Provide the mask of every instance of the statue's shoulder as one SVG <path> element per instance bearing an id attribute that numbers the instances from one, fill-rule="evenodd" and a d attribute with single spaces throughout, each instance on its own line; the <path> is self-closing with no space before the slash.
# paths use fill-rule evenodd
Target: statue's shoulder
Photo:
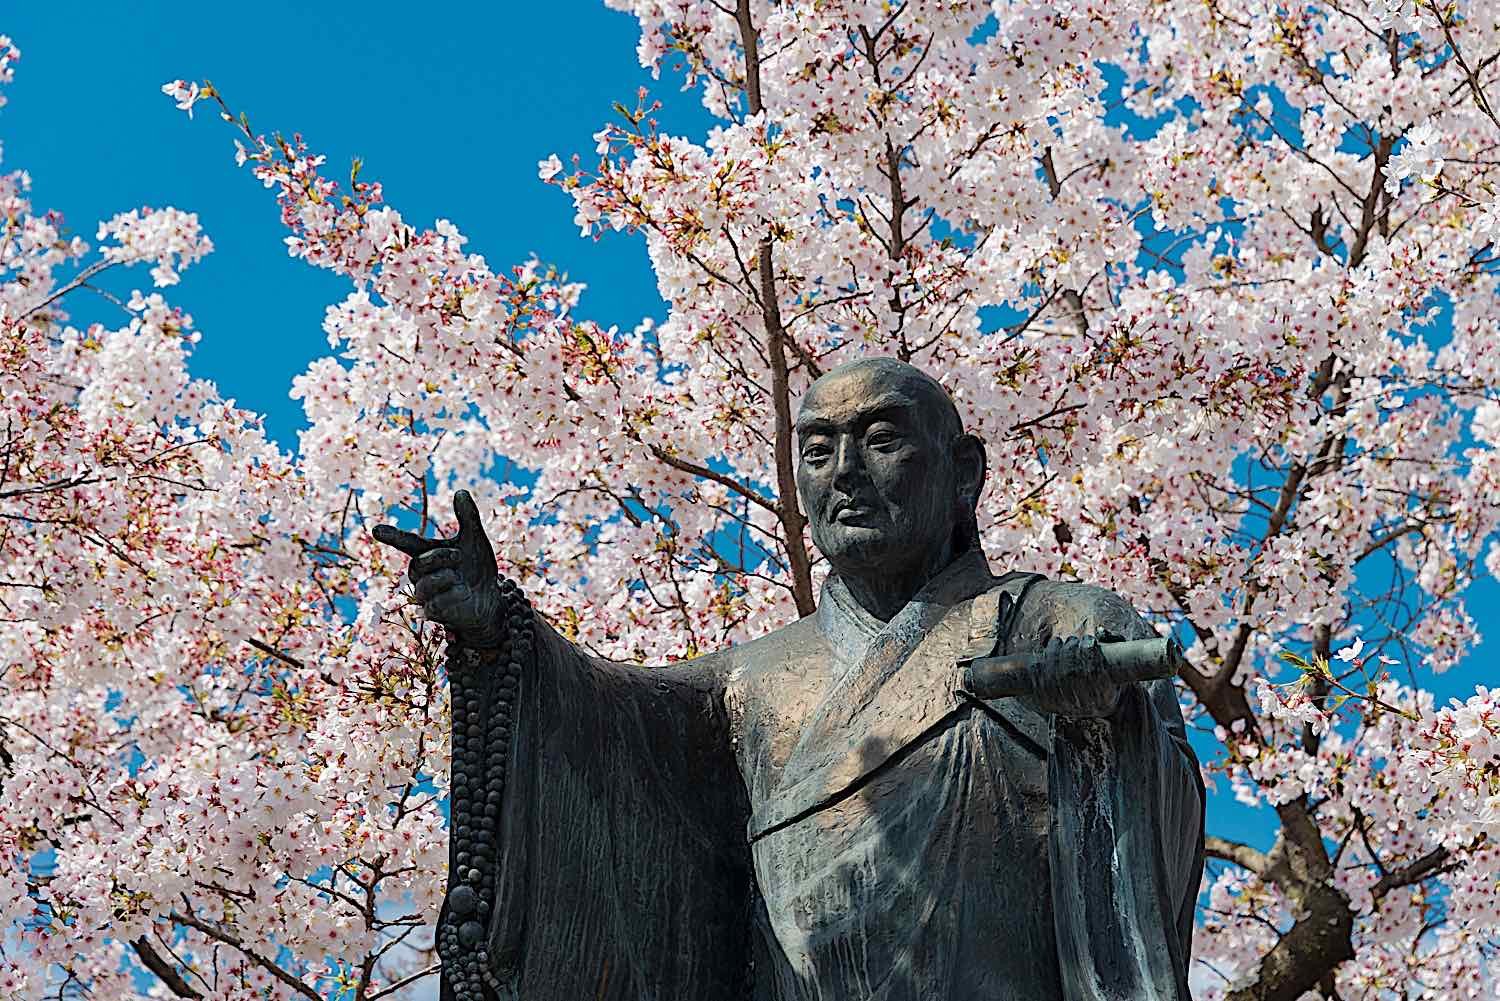
<path id="1" fill-rule="evenodd" d="M 1100 631 L 1108 631 L 1126 639 L 1149 638 L 1158 634 L 1125 598 L 1106 588 L 1082 582 L 1036 578 L 1027 585 L 1020 600 L 1010 632 L 1012 649 L 1020 649 L 1034 645 L 1044 645 L 1053 636 L 1091 635 Z"/>
<path id="2" fill-rule="evenodd" d="M 828 645 L 815 615 L 809 615 L 782 626 L 758 638 L 726 648 L 710 656 L 715 659 L 714 669 L 737 678 L 800 671 L 821 660 L 827 661 Z"/>

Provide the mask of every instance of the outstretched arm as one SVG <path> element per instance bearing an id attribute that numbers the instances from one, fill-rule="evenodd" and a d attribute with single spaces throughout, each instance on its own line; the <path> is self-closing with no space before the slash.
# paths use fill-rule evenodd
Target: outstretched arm
<path id="1" fill-rule="evenodd" d="M 455 1001 L 485 1001 L 485 987 L 501 988 L 489 965 L 488 932 L 496 908 L 497 860 L 500 850 L 499 814 L 512 768 L 513 736 L 523 665 L 534 662 L 535 636 L 530 605 L 512 581 L 499 579 L 493 552 L 472 496 L 460 490 L 453 500 L 460 533 L 452 539 L 426 539 L 384 524 L 375 528 L 374 538 L 411 556 L 407 577 L 426 618 L 444 625 L 449 634 L 448 669 L 452 730 L 450 776 L 450 841 L 448 886 L 435 937 L 443 968 L 443 994 Z"/>
<path id="2" fill-rule="evenodd" d="M 718 676 L 700 667 L 653 669 L 608 663 L 582 653 L 534 614 L 518 587 L 496 576 L 494 558 L 471 499 L 461 491 L 454 500 L 461 531 L 455 539 L 425 540 L 383 525 L 375 537 L 412 555 L 413 592 L 428 617 L 449 629 L 449 679 L 454 721 L 449 885 L 436 939 L 444 965 L 443 1001 L 481 1001 L 520 994 L 530 1000 L 737 997 L 746 970 L 748 877 L 744 792 L 735 766 Z"/>

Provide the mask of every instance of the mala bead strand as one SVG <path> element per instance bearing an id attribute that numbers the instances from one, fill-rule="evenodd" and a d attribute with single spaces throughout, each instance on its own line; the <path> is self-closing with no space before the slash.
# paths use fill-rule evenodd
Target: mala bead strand
<path id="1" fill-rule="evenodd" d="M 476 949 L 484 927 L 476 924 L 483 874 L 477 867 L 480 859 L 478 848 L 483 838 L 483 817 L 475 805 L 476 793 L 482 800 L 483 790 L 485 687 L 481 661 L 474 651 L 452 645 L 448 662 L 452 724 L 452 775 L 450 805 L 450 820 L 453 849 L 450 858 L 450 887 L 446 919 L 439 931 L 439 953 L 457 1001 L 484 1001 Z"/>
<path id="2" fill-rule="evenodd" d="M 501 646 L 482 652 L 454 644 L 450 646 L 449 672 L 454 731 L 453 776 L 450 816 L 454 841 L 447 918 L 438 934 L 438 950 L 456 1001 L 486 1001 L 486 985 L 496 995 L 503 994 L 503 986 L 490 967 L 487 934 L 493 903 L 500 817 L 523 668 L 534 652 L 532 608 L 522 592 L 510 580 L 503 580 L 501 616 L 507 627 Z"/>

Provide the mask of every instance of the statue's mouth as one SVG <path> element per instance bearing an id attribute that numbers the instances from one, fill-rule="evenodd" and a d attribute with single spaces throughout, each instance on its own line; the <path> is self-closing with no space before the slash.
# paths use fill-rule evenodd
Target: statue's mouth
<path id="1" fill-rule="evenodd" d="M 836 507 L 833 520 L 841 524 L 859 524 L 867 520 L 876 513 L 875 505 L 859 502 L 852 502 Z"/>

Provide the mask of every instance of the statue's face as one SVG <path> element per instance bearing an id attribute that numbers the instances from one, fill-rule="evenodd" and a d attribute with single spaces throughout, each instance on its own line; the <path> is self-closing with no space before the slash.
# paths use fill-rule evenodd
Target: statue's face
<path id="1" fill-rule="evenodd" d="M 797 422 L 799 460 L 796 484 L 808 516 L 814 543 L 838 572 L 848 574 L 905 573 L 922 566 L 934 551 L 952 538 L 957 512 L 953 442 L 938 440 L 945 425 L 925 393 L 912 380 L 877 367 L 856 366 L 832 373 L 817 382 L 805 397 Z"/>

